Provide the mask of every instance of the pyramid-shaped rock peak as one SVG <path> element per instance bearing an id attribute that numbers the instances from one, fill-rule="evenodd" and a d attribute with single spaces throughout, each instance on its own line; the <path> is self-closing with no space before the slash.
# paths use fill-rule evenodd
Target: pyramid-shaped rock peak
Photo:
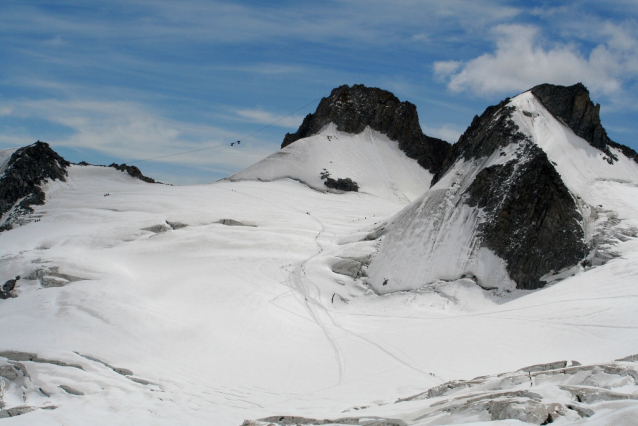
<path id="1" fill-rule="evenodd" d="M 434 173 L 438 170 L 451 149 L 451 145 L 444 141 L 424 135 L 421 129 L 415 105 L 409 102 L 402 102 L 391 92 L 377 88 L 372 88 L 356 84 L 352 86 L 346 85 L 333 89 L 330 96 L 321 100 L 315 113 L 307 115 L 297 132 L 286 135 L 282 144 L 283 148 L 298 140 L 319 133 L 326 125 L 333 123 L 339 131 L 356 134 L 361 133 L 367 127 L 386 135 L 393 140 L 398 141 L 400 148 L 411 158 L 417 159 L 420 165 Z"/>

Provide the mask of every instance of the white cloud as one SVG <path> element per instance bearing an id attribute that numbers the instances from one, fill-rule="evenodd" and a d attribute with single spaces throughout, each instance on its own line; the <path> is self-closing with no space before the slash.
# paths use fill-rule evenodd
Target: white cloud
<path id="1" fill-rule="evenodd" d="M 435 76 L 447 80 L 448 88 L 455 92 L 469 91 L 481 95 L 522 91 L 541 83 L 549 83 L 570 85 L 580 81 L 595 92 L 607 95 L 619 94 L 624 80 L 634 77 L 638 71 L 638 43 L 634 37 L 614 26 L 609 26 L 604 36 L 605 40 L 599 43 L 586 55 L 581 54 L 576 45 L 555 43 L 544 46 L 539 28 L 527 25 L 501 25 L 492 29 L 496 39 L 496 50 L 492 53 L 487 53 L 460 64 L 456 61 L 435 62 L 434 67 Z"/>
<path id="2" fill-rule="evenodd" d="M 297 129 L 303 121 L 304 116 L 296 115 L 286 116 L 273 114 L 267 111 L 251 109 L 242 109 L 235 111 L 239 116 L 246 119 L 251 122 L 256 123 L 265 124 L 288 128 Z"/>
<path id="3" fill-rule="evenodd" d="M 443 79 L 450 75 L 455 73 L 464 63 L 461 61 L 456 61 L 452 60 L 450 61 L 439 61 L 434 63 L 434 71 L 435 77 L 440 78 L 438 79 Z"/>
<path id="4" fill-rule="evenodd" d="M 44 45 L 45 44 L 52 47 L 56 47 L 64 45 L 65 43 L 61 36 L 58 35 L 48 40 L 44 41 Z"/>

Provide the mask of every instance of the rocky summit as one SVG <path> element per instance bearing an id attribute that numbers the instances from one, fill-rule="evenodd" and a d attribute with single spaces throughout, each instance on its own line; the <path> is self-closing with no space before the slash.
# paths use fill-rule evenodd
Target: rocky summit
<path id="1" fill-rule="evenodd" d="M 398 141 L 400 149 L 409 157 L 417 160 L 421 166 L 434 173 L 440 168 L 443 161 L 448 156 L 452 146 L 445 141 L 425 135 L 421 129 L 415 105 L 409 102 L 402 102 L 391 92 L 377 88 L 370 88 L 360 84 L 351 86 L 344 85 L 332 90 L 331 95 L 321 100 L 315 113 L 307 115 L 297 132 L 285 135 L 282 145 L 283 148 L 300 139 L 318 134 L 327 124 L 334 123 L 339 131 L 355 134 L 361 133 L 368 127 L 388 136 L 392 140 Z"/>

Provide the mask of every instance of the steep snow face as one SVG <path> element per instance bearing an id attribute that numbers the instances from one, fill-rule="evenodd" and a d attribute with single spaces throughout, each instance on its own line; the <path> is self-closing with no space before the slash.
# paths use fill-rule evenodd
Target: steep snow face
<path id="1" fill-rule="evenodd" d="M 418 289 L 437 280 L 453 280 L 473 275 L 479 285 L 500 291 L 521 288 L 536 288 L 547 282 L 579 272 L 578 264 L 593 247 L 587 261 L 594 264 L 606 255 L 594 252 L 608 250 L 609 234 L 625 233 L 633 234 L 635 230 L 622 220 L 634 217 L 637 212 L 621 208 L 618 212 L 607 209 L 614 198 L 607 190 L 606 182 L 616 182 L 622 185 L 638 185 L 638 165 L 617 149 L 610 148 L 619 159 L 613 162 L 601 151 L 593 147 L 550 114 L 530 91 L 514 98 L 499 111 L 495 111 L 491 122 L 483 122 L 474 132 L 481 135 L 491 132 L 504 132 L 497 122 L 504 114 L 508 114 L 519 135 L 500 149 L 497 143 L 491 154 L 473 159 L 470 152 L 480 152 L 486 148 L 469 144 L 452 166 L 430 190 L 396 216 L 386 227 L 386 233 L 377 255 L 369 266 L 370 284 L 380 294 L 401 290 Z M 555 255 L 544 250 L 556 250 Z"/>
<path id="2" fill-rule="evenodd" d="M 385 198 L 393 198 L 404 202 L 413 200 L 427 190 L 432 178 L 432 174 L 420 166 L 416 160 L 408 158 L 400 149 L 397 142 L 378 132 L 367 128 L 361 133 L 355 135 L 338 131 L 334 124 L 329 124 L 319 134 L 299 140 L 244 170 L 229 177 L 230 181 L 249 180 L 270 181 L 287 178 L 298 180 L 317 190 L 328 191 L 321 177 L 322 173 L 328 172 L 331 178 L 338 179 L 350 178 L 359 185 L 359 192 L 366 193 Z"/>

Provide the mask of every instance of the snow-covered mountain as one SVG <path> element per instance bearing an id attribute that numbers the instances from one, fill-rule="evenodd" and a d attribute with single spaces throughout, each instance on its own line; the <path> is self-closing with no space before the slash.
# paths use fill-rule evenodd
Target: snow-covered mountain
<path id="1" fill-rule="evenodd" d="M 332 181 L 349 179 L 358 185 L 358 190 L 380 196 L 412 201 L 429 187 L 433 174 L 440 170 L 444 160 L 450 154 L 451 146 L 447 142 L 424 135 L 421 129 L 415 106 L 408 102 L 402 102 L 388 91 L 357 85 L 350 86 L 344 85 L 333 90 L 329 96 L 321 100 L 315 113 L 307 115 L 297 132 L 285 136 L 281 150 L 250 167 L 229 177 L 231 181 L 251 179 L 266 181 L 287 178 L 298 180 L 318 190 L 333 188 L 340 189 Z"/>
<path id="2" fill-rule="evenodd" d="M 283 150 L 222 181 L 207 185 L 179 187 L 149 183 L 128 166 L 104 167 L 63 163 L 49 147 L 38 144 L 23 148 L 21 158 L 46 159 L 36 170 L 64 164 L 64 175 L 32 180 L 45 202 L 17 212 L 20 200 L 9 202 L 1 223 L 12 223 L 0 236 L 0 278 L 22 277 L 0 303 L 0 421 L 10 424 L 69 425 L 92 424 L 243 424 L 338 424 L 397 425 L 476 424 L 499 420 L 500 424 L 632 424 L 638 416 L 636 358 L 627 356 L 638 352 L 638 316 L 635 309 L 638 266 L 638 183 L 633 151 L 609 141 L 584 87 L 540 86 L 489 109 L 477 117 L 457 144 L 450 146 L 423 135 L 411 106 L 377 89 L 342 86 L 322 102 L 296 134 L 286 136 Z M 19 163 L 15 151 L 1 153 L 1 186 Z M 328 179 L 356 182 L 357 192 L 327 186 Z"/>
<path id="3" fill-rule="evenodd" d="M 619 191 L 638 185 L 638 165 L 634 151 L 610 142 L 600 124 L 597 107 L 592 103 L 584 86 L 563 87 L 543 85 L 487 109 L 481 117 L 477 117 L 455 146 L 453 152 L 435 178 L 434 186 L 382 228 L 385 235 L 378 254 L 369 267 L 370 282 L 376 291 L 385 293 L 422 287 L 437 281 L 473 277 L 482 288 L 504 290 L 539 288 L 556 279 L 572 275 L 602 262 L 610 256 L 609 243 L 623 235 L 636 236 L 636 225 L 633 207 L 618 207 Z M 561 116 L 558 109 L 582 108 L 572 114 L 584 118 L 569 127 L 569 116 Z M 552 101 L 553 114 L 535 94 L 539 92 Z M 589 141 L 574 132 L 590 135 Z"/>

